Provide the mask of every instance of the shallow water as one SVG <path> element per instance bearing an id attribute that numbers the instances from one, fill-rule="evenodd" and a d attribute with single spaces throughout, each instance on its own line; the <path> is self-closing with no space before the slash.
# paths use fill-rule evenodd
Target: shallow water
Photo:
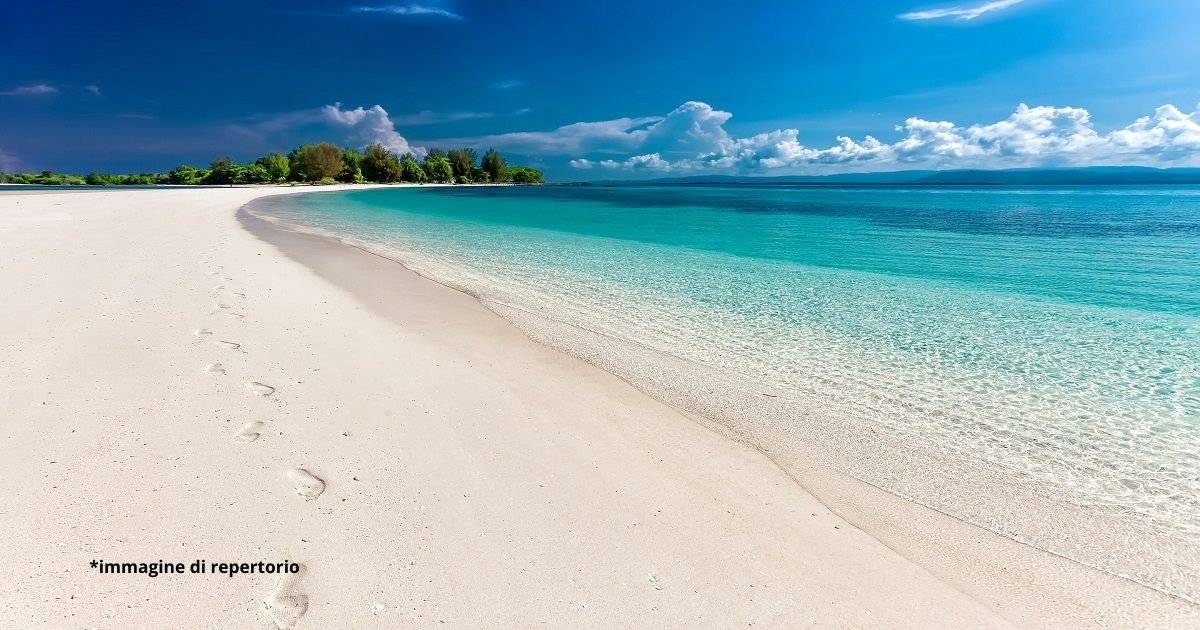
<path id="1" fill-rule="evenodd" d="M 1169 543 L 1136 541 L 1141 553 L 1162 557 L 1124 561 L 1188 573 L 1200 536 L 1200 189 L 1194 187 L 970 188 L 840 188 L 629 186 L 614 187 L 409 188 L 314 194 L 261 200 L 257 207 L 287 221 L 327 231 L 396 257 L 420 272 L 483 297 L 758 382 L 965 466 L 987 467 L 1064 501 L 1085 516 L 1121 523 L 1122 537 L 1159 537 Z M 1122 572 L 1114 559 L 1129 540 L 1056 546 L 1055 538 L 1003 506 L 981 516 L 978 488 L 890 487 L 888 476 L 865 469 L 849 471 L 876 485 L 1096 566 Z M 1172 578 L 1156 585 L 1194 599 L 1196 583 Z M 1154 585 L 1153 567 L 1136 576 Z M 802 414 L 783 418 L 804 430 Z"/>

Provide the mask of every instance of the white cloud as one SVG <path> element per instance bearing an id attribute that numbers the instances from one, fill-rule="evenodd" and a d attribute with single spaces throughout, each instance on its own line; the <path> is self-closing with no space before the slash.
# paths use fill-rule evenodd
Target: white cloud
<path id="1" fill-rule="evenodd" d="M 454 20 L 463 20 L 462 16 L 442 8 L 418 4 L 402 5 L 364 6 L 351 8 L 352 11 L 360 13 L 373 13 L 402 16 L 412 16 L 427 15 L 441 17 Z"/>
<path id="2" fill-rule="evenodd" d="M 508 79 L 497 83 L 493 86 L 497 89 L 502 90 L 511 90 L 526 85 L 522 81 L 514 79 Z"/>
<path id="3" fill-rule="evenodd" d="M 672 163 L 664 160 L 659 153 L 649 153 L 651 154 L 638 155 L 619 161 L 609 159 L 597 161 L 593 161 L 586 159 L 574 159 L 570 161 L 570 165 L 576 168 L 587 169 L 596 166 L 607 168 L 618 168 L 632 170 L 647 170 L 656 171 L 687 170 L 691 168 L 690 163 L 684 162 Z"/>
<path id="4" fill-rule="evenodd" d="M 87 85 L 83 87 L 84 90 L 98 97 L 101 96 L 101 90 L 97 85 L 91 84 L 92 85 Z"/>
<path id="5" fill-rule="evenodd" d="M 569 163 L 574 167 L 669 171 L 692 170 L 718 170 L 732 172 L 759 172 L 785 168 L 793 172 L 823 172 L 854 170 L 881 170 L 900 167 L 949 168 L 995 168 L 1031 166 L 1140 165 L 1169 166 L 1200 165 L 1200 110 L 1188 114 L 1169 104 L 1123 128 L 1104 134 L 1094 128 L 1089 111 L 1083 108 L 1020 105 L 1009 117 L 993 123 L 962 126 L 949 121 L 934 121 L 913 117 L 895 128 L 901 137 L 890 143 L 869 135 L 859 140 L 840 135 L 833 146 L 821 148 L 803 146 L 797 129 L 780 129 L 740 138 L 731 137 L 723 127 L 732 115 L 698 102 L 687 102 L 663 118 L 622 119 L 565 126 L 551 132 L 530 132 L 489 137 L 498 147 L 515 140 L 538 139 L 534 145 L 507 144 L 507 148 L 578 156 Z M 599 158 L 590 155 L 616 153 L 631 156 Z"/>
<path id="6" fill-rule="evenodd" d="M 1193 158 L 1200 150 L 1200 105 L 1196 106 L 1198 111 L 1186 115 L 1173 105 L 1164 105 L 1156 110 L 1154 115 L 1140 118 L 1128 126 L 1109 135 L 1108 139 L 1116 147 L 1120 147 L 1123 151 L 1155 156 L 1165 159 L 1182 159 Z"/>
<path id="7" fill-rule="evenodd" d="M 23 164 L 17 156 L 0 148 L 0 172 L 15 172 L 19 171 L 23 168 Z"/>
<path id="8" fill-rule="evenodd" d="M 1025 0 L 994 0 L 974 6 L 955 6 L 935 9 L 916 11 L 900 14 L 898 18 L 912 21 L 951 18 L 962 21 L 968 21 L 973 20 L 985 14 L 1005 9 L 1019 4 Z"/>
<path id="9" fill-rule="evenodd" d="M 228 130 L 263 143 L 273 135 L 304 128 L 323 126 L 339 131 L 336 141 L 363 145 L 378 143 L 397 153 L 412 152 L 420 156 L 425 153 L 425 148 L 412 146 L 395 128 L 399 121 L 408 124 L 430 124 L 437 121 L 462 119 L 487 115 L 471 113 L 440 114 L 428 111 L 393 119 L 385 109 L 378 105 L 366 108 L 343 109 L 339 102 L 324 107 L 257 117 L 247 124 L 230 125 Z"/>
<path id="10" fill-rule="evenodd" d="M 390 150 L 399 154 L 410 152 L 421 154 L 425 152 L 423 148 L 412 147 L 404 137 L 396 131 L 395 125 L 386 111 L 379 104 L 367 109 L 361 107 L 342 110 L 340 103 L 322 107 L 320 111 L 326 121 L 336 127 L 341 127 L 351 130 L 352 134 L 364 144 L 378 143 Z"/>
<path id="11" fill-rule="evenodd" d="M 30 96 L 52 94 L 59 92 L 57 87 L 47 84 L 31 84 L 33 85 L 18 86 L 8 91 L 0 92 L 0 96 Z"/>

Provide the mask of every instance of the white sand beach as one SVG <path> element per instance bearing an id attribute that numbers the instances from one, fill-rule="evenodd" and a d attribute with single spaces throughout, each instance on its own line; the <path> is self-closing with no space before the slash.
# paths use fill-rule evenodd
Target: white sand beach
<path id="1" fill-rule="evenodd" d="M 0 522 L 9 539 L 0 569 L 0 628 L 785 628 L 1198 627 L 1200 611 L 1186 602 L 963 525 L 872 489 L 813 492 L 758 450 L 728 438 L 595 366 L 537 343 L 469 296 L 425 279 L 393 262 L 324 237 L 285 231 L 237 212 L 252 198 L 296 189 L 246 188 L 0 193 L 0 416 L 3 420 Z M 89 562 L 194 562 L 298 562 L 300 575 L 102 575 Z M 834 475 L 814 464 L 812 482 Z"/>

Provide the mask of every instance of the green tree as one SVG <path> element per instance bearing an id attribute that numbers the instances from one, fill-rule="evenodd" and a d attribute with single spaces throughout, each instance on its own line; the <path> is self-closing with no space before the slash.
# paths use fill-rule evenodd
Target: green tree
<path id="1" fill-rule="evenodd" d="M 543 173 L 539 170 L 524 166 L 515 166 L 507 169 L 506 178 L 514 183 L 528 184 L 543 183 Z"/>
<path id="2" fill-rule="evenodd" d="M 202 183 L 216 185 L 227 185 L 236 183 L 240 176 L 241 166 L 235 163 L 228 157 L 218 157 L 212 161 L 210 170 L 208 175 Z"/>
<path id="3" fill-rule="evenodd" d="M 426 174 L 431 181 L 442 183 L 447 183 L 453 181 L 454 174 L 449 159 L 445 156 L 438 156 L 431 159 L 426 159 L 423 167 Z"/>
<path id="4" fill-rule="evenodd" d="M 476 152 L 472 149 L 466 148 L 452 150 L 448 152 L 447 156 L 451 164 L 454 178 L 458 180 L 465 178 L 469 179 L 472 171 L 475 166 L 476 156 Z"/>
<path id="5" fill-rule="evenodd" d="M 393 183 L 401 180 L 402 170 L 401 163 L 393 153 L 381 145 L 377 143 L 367 147 L 364 154 L 361 167 L 363 176 L 367 181 L 382 183 Z"/>
<path id="6" fill-rule="evenodd" d="M 339 174 L 342 169 L 342 151 L 337 146 L 326 142 L 314 145 L 310 144 L 297 147 L 289 156 L 289 167 L 292 179 L 300 181 L 317 182 L 327 178 L 331 179 Z"/>
<path id="7" fill-rule="evenodd" d="M 111 183 L 118 185 L 153 185 L 161 182 L 157 174 L 141 173 L 143 174 L 128 174 L 111 176 Z"/>
<path id="8" fill-rule="evenodd" d="M 111 185 L 119 183 L 119 177 L 103 173 L 91 173 L 86 176 L 85 180 L 88 185 Z"/>
<path id="9" fill-rule="evenodd" d="M 422 166 L 417 162 L 412 154 L 408 153 L 400 161 L 400 181 L 415 183 L 424 183 L 428 181 L 428 176 Z"/>
<path id="10" fill-rule="evenodd" d="M 265 169 L 269 177 L 268 181 L 276 183 L 281 183 L 287 181 L 290 170 L 288 158 L 280 153 L 272 153 L 256 159 L 255 164 Z"/>
<path id="11" fill-rule="evenodd" d="M 238 183 L 255 184 L 269 183 L 273 181 L 270 172 L 263 165 L 256 163 L 248 165 L 241 171 L 241 177 Z"/>
<path id="12" fill-rule="evenodd" d="M 338 181 L 346 183 L 362 183 L 364 178 L 361 167 L 363 159 L 363 155 L 356 150 L 347 148 L 342 153 L 342 169 L 338 176 Z"/>
<path id="13" fill-rule="evenodd" d="M 178 185 L 194 185 L 199 183 L 203 173 L 194 167 L 186 165 L 182 165 L 171 171 L 167 175 L 168 183 Z"/>
<path id="14" fill-rule="evenodd" d="M 498 182 L 503 181 L 507 167 L 505 161 L 501 155 L 493 149 L 489 149 L 484 155 L 481 162 L 481 167 L 488 175 L 488 180 L 492 182 Z"/>

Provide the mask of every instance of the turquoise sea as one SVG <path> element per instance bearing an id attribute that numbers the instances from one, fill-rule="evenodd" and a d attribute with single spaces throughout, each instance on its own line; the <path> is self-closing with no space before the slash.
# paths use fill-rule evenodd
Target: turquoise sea
<path id="1" fill-rule="evenodd" d="M 531 313 L 696 366 L 784 397 L 763 416 L 761 433 L 748 421 L 738 428 L 756 440 L 785 432 L 829 447 L 827 461 L 857 478 L 1026 542 L 1195 600 L 1200 550 L 1200 187 L 940 187 L 632 186 L 611 187 L 421 187 L 300 195 L 262 200 L 254 210 L 380 251 L 431 277 L 470 291 L 487 302 Z M 846 437 L 865 427 L 888 441 L 873 443 L 869 456 L 847 456 L 863 443 Z M 816 416 L 835 418 L 842 430 L 804 436 Z M 958 468 L 950 474 L 914 474 L 949 467 Z"/>

